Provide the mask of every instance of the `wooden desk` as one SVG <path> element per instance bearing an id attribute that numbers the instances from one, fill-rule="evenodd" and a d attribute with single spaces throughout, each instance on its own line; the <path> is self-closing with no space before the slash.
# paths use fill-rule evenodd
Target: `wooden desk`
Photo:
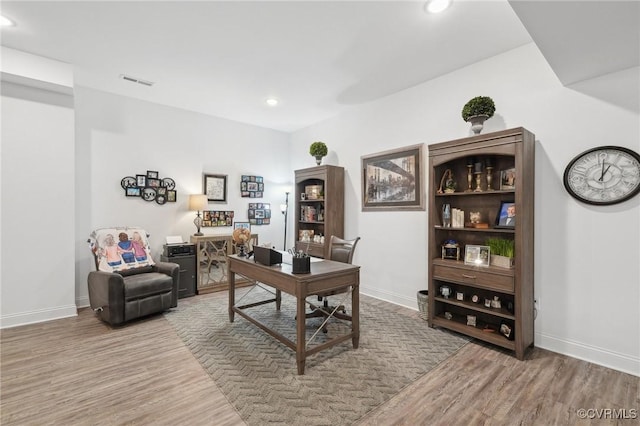
<path id="1" fill-rule="evenodd" d="M 196 245 L 197 280 L 196 289 L 198 294 L 222 290 L 226 290 L 228 286 L 227 270 L 226 261 L 228 256 L 234 254 L 234 246 L 231 233 L 228 235 L 205 235 L 201 236 L 191 235 L 190 242 Z M 258 244 L 258 234 L 251 234 L 250 246 Z"/>
<path id="2" fill-rule="evenodd" d="M 311 274 L 292 274 L 290 264 L 267 266 L 257 263 L 252 259 L 242 258 L 234 255 L 228 257 L 229 309 L 230 322 L 234 322 L 234 314 L 237 313 L 249 321 L 258 326 L 296 352 L 298 374 L 304 374 L 306 357 L 342 342 L 351 338 L 354 349 L 359 347 L 359 266 L 327 260 L 311 263 Z M 351 332 L 334 338 L 307 350 L 305 334 L 306 318 L 305 320 L 306 296 L 352 287 L 352 313 Z M 276 309 L 280 310 L 281 291 L 296 297 L 297 310 L 296 317 L 297 324 L 296 335 L 296 343 L 251 317 L 242 310 L 250 307 L 268 303 L 276 302 Z M 235 273 L 276 288 L 276 298 L 262 301 L 243 306 L 235 306 L 235 290 L 236 286 Z"/>

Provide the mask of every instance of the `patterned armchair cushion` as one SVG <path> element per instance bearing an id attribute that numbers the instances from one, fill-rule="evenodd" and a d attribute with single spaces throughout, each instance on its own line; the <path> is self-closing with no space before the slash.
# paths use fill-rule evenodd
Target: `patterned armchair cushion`
<path id="1" fill-rule="evenodd" d="M 151 257 L 147 236 L 147 234 L 143 229 L 136 227 L 116 227 L 112 228 L 104 228 L 93 231 L 89 239 L 90 247 L 95 257 L 97 270 L 108 272 L 117 272 L 130 270 L 136 268 L 147 267 L 155 264 Z"/>

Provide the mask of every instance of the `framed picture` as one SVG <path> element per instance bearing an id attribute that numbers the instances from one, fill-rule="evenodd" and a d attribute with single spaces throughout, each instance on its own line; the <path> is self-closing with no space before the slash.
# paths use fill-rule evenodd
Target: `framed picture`
<path id="1" fill-rule="evenodd" d="M 156 178 L 151 178 L 147 177 L 147 186 L 153 187 L 156 188 L 160 188 L 161 186 L 161 180 Z"/>
<path id="2" fill-rule="evenodd" d="M 156 188 L 157 195 L 167 196 L 167 188 L 165 187 L 160 187 Z M 149 185 L 152 186 L 154 185 Z"/>
<path id="3" fill-rule="evenodd" d="M 362 211 L 420 210 L 425 210 L 425 197 L 423 187 L 424 175 L 423 168 L 423 144 L 402 148 L 364 156 L 361 157 L 362 167 Z"/>
<path id="4" fill-rule="evenodd" d="M 202 212 L 203 216 L 202 227 L 217 227 L 232 226 L 233 222 L 234 215 L 234 211 L 210 211 L 206 210 Z"/>
<path id="5" fill-rule="evenodd" d="M 147 176 L 145 175 L 136 175 L 136 184 L 137 186 L 142 188 L 147 186 L 146 182 Z"/>
<path id="6" fill-rule="evenodd" d="M 167 190 L 166 194 L 167 200 L 167 202 L 176 202 L 177 200 L 177 191 L 175 190 Z"/>
<path id="7" fill-rule="evenodd" d="M 147 171 L 147 178 L 152 179 L 158 179 L 159 177 L 159 172 L 157 171 Z"/>
<path id="8" fill-rule="evenodd" d="M 500 190 L 515 190 L 516 169 L 514 168 L 509 168 L 500 172 Z"/>
<path id="9" fill-rule="evenodd" d="M 490 253 L 490 246 L 474 245 L 465 245 L 465 254 L 464 263 L 470 265 L 486 267 L 490 266 L 489 265 Z"/>
<path id="10" fill-rule="evenodd" d="M 502 201 L 496 218 L 495 228 L 509 228 L 513 229 L 515 227 L 516 217 L 516 211 L 515 202 L 511 201 Z"/>
<path id="11" fill-rule="evenodd" d="M 240 187 L 241 197 L 250 198 L 263 198 L 264 186 L 263 177 L 259 176 L 242 175 L 241 178 Z"/>
<path id="12" fill-rule="evenodd" d="M 249 222 L 235 222 L 234 225 L 234 229 L 241 228 L 243 228 L 251 230 L 251 226 Z"/>
<path id="13" fill-rule="evenodd" d="M 127 197 L 140 197 L 141 195 L 141 188 L 139 187 L 127 187 L 125 191 Z"/>
<path id="14" fill-rule="evenodd" d="M 227 175 L 204 174 L 203 189 L 203 193 L 207 195 L 208 201 L 212 202 L 225 203 L 227 202 Z"/>
<path id="15" fill-rule="evenodd" d="M 270 203 L 249 203 L 248 212 L 248 217 L 250 225 L 266 225 L 270 224 L 271 214 Z"/>

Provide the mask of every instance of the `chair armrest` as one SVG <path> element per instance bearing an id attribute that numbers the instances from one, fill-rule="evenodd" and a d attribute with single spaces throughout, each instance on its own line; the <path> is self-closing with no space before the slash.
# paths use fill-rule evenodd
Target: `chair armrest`
<path id="1" fill-rule="evenodd" d="M 179 282 L 180 268 L 178 264 L 169 262 L 156 262 L 154 267 L 157 272 L 165 274 L 171 277 L 173 282 L 172 296 L 172 300 L 171 307 L 177 307 L 178 301 L 179 286 Z"/>
<path id="2" fill-rule="evenodd" d="M 101 311 L 99 313 L 104 320 L 112 324 L 119 324 L 124 322 L 124 278 L 119 274 L 101 271 L 90 271 L 88 278 L 88 288 L 90 304 L 91 308 L 95 311 Z"/>

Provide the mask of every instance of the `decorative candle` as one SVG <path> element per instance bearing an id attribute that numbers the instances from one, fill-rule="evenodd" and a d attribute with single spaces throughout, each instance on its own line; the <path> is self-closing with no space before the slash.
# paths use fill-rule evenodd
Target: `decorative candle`
<path id="1" fill-rule="evenodd" d="M 485 161 L 485 166 L 488 167 L 492 167 L 492 162 L 491 158 L 487 158 Z"/>
<path id="2" fill-rule="evenodd" d="M 480 162 L 476 162 L 475 165 L 475 173 L 482 173 L 482 163 Z"/>

